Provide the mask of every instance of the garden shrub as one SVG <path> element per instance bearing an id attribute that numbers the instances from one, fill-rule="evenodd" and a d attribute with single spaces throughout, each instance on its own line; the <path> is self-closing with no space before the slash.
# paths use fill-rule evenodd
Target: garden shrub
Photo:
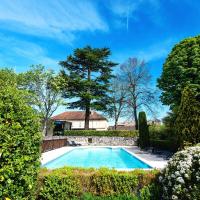
<path id="1" fill-rule="evenodd" d="M 34 111 L 27 103 L 26 93 L 24 91 L 20 91 L 13 87 L 6 86 L 6 87 L 0 89 L 0 199 L 6 199 L 6 198 L 14 200 L 31 199 L 35 189 L 35 184 L 40 166 L 40 147 L 41 135 L 39 131 L 39 121 Z"/>
<path id="2" fill-rule="evenodd" d="M 132 131 L 126 130 L 107 130 L 103 131 L 91 130 L 66 130 L 64 133 L 64 135 L 69 136 L 102 136 L 119 137 L 134 137 L 138 136 L 138 132 L 135 130 L 130 130 Z"/>
<path id="3" fill-rule="evenodd" d="M 77 199 L 84 200 L 138 200 L 140 199 L 136 196 L 124 194 L 115 196 L 107 196 L 103 197 L 99 196 L 95 196 L 89 193 L 85 193 L 84 195 Z M 78 198 L 74 199 L 74 200 L 78 200 L 76 199 Z"/>
<path id="4" fill-rule="evenodd" d="M 155 177 L 158 172 L 155 170 L 136 170 L 129 172 L 124 172 L 103 168 L 98 170 L 94 169 L 73 168 L 69 167 L 65 167 L 58 169 L 52 170 L 42 169 L 39 178 L 39 183 L 40 187 L 38 193 L 38 200 L 42 200 L 47 199 L 52 200 L 80 198 L 83 194 L 88 193 L 94 196 L 102 196 L 100 197 L 112 196 L 114 197 L 125 194 L 130 196 L 139 194 L 140 189 L 154 181 Z"/>
<path id="5" fill-rule="evenodd" d="M 179 200 L 199 200 L 200 194 L 200 146 L 196 146 L 194 147 L 190 147 L 184 150 L 178 152 L 172 157 L 168 163 L 167 167 L 163 170 L 160 177 L 159 176 L 160 183 L 162 187 L 161 194 L 162 192 L 162 198 L 165 200 L 172 200 L 170 199 Z"/>
<path id="6" fill-rule="evenodd" d="M 150 139 L 150 146 L 155 148 L 159 150 L 165 150 L 173 152 L 176 152 L 179 146 L 178 139 L 173 128 L 167 127 L 164 125 L 151 125 L 150 127 L 149 125 Z"/>
<path id="7" fill-rule="evenodd" d="M 172 139 L 160 140 L 150 140 L 150 146 L 154 148 L 159 150 L 163 150 L 172 152 L 176 152 L 177 151 L 179 146 L 178 143 L 177 139 L 171 138 Z"/>
<path id="8" fill-rule="evenodd" d="M 198 98 L 196 92 L 193 88 L 186 87 L 183 92 L 182 94 L 181 103 L 178 110 L 178 114 L 175 125 L 176 131 L 176 132 L 179 137 L 180 146 L 182 147 L 184 146 L 184 142 L 191 143 L 192 145 L 196 144 L 200 142 L 200 99 L 196 99 Z"/>
<path id="9" fill-rule="evenodd" d="M 139 145 L 142 149 L 148 147 L 149 145 L 149 132 L 147 122 L 146 116 L 145 112 L 140 112 L 139 115 Z"/>
<path id="10" fill-rule="evenodd" d="M 170 140 L 171 138 L 175 138 L 176 136 L 174 132 L 175 132 L 172 128 L 168 127 L 167 127 L 164 125 L 150 125 L 149 127 L 149 131 L 150 139 L 155 140 L 168 140 L 168 139 Z"/>

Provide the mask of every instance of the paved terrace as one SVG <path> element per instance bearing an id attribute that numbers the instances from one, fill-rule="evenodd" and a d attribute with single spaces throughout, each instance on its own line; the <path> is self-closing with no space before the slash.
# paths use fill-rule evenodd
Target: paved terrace
<path id="1" fill-rule="evenodd" d="M 135 156 L 142 160 L 154 168 L 162 169 L 163 168 L 166 166 L 169 159 L 170 158 L 166 158 L 166 156 L 161 154 L 154 154 L 148 151 L 145 151 L 141 150 L 136 146 L 132 147 L 128 147 L 124 148 L 129 152 L 132 152 Z"/>

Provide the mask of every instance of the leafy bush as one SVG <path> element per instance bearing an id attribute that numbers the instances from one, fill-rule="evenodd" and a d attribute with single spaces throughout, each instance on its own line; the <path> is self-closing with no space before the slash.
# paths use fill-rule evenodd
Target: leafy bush
<path id="1" fill-rule="evenodd" d="M 94 196 L 103 196 L 101 197 L 110 196 L 118 196 L 123 194 L 130 195 L 136 195 L 139 193 L 140 189 L 154 181 L 157 171 L 153 170 L 136 170 L 129 172 L 122 172 L 114 170 L 110 170 L 103 168 L 98 170 L 94 169 L 73 168 L 65 167 L 60 169 L 52 170 L 42 169 L 39 179 L 39 183 L 40 187 L 38 193 L 38 200 L 50 200 L 71 199 L 81 197 L 85 193 L 89 193 Z"/>
<path id="2" fill-rule="evenodd" d="M 153 183 L 143 187 L 140 191 L 139 200 L 160 200 L 160 188 L 158 184 Z"/>
<path id="3" fill-rule="evenodd" d="M 107 130 L 103 131 L 91 130 L 66 130 L 64 133 L 64 135 L 71 136 L 108 136 L 115 137 L 113 136 L 118 137 L 136 137 L 138 134 L 139 133 L 135 130 L 127 131 L 129 130 Z"/>
<path id="4" fill-rule="evenodd" d="M 196 146 L 194 147 L 190 147 L 185 150 L 177 152 L 170 160 L 167 166 L 162 172 L 161 176 L 159 178 L 160 182 L 162 186 L 162 198 L 165 200 L 177 199 L 178 200 L 198 200 L 200 196 L 200 146 Z"/>
<path id="5" fill-rule="evenodd" d="M 200 100 L 197 99 L 196 92 L 193 88 L 186 87 L 183 92 L 182 95 L 181 102 L 180 106 L 178 110 L 178 114 L 175 125 L 177 135 L 179 136 L 180 146 L 182 147 L 184 146 L 184 142 L 190 143 L 194 145 L 200 142 Z"/>
<path id="6" fill-rule="evenodd" d="M 176 136 L 175 132 L 173 128 L 166 127 L 165 125 L 153 125 L 149 127 L 150 137 L 150 146 L 160 150 L 165 150 L 173 152 L 177 151 L 178 147 L 179 147 L 177 135 Z"/>
<path id="7" fill-rule="evenodd" d="M 148 127 L 150 128 L 149 129 L 150 139 L 155 140 L 166 140 L 176 137 L 176 136 L 173 129 L 165 126 L 166 125 L 152 125 Z"/>
<path id="8" fill-rule="evenodd" d="M 121 194 L 123 195 L 113 196 L 107 196 L 103 197 L 99 196 L 95 196 L 91 194 L 87 193 L 86 193 L 79 199 L 82 200 L 139 200 L 139 198 L 135 196 L 131 195 Z"/>
<path id="9" fill-rule="evenodd" d="M 149 132 L 147 123 L 146 116 L 145 112 L 140 112 L 139 115 L 139 145 L 141 148 L 145 148 L 149 146 Z"/>
<path id="10" fill-rule="evenodd" d="M 13 199 L 30 199 L 33 194 L 36 181 L 40 164 L 39 157 L 40 159 L 40 147 L 41 135 L 39 131 L 39 121 L 35 113 L 31 107 L 27 103 L 26 93 L 24 91 L 20 91 L 13 87 L 7 87 L 9 86 L 0 89 L 0 189 L 0 199 L 8 198 Z"/>
<path id="11" fill-rule="evenodd" d="M 177 151 L 179 146 L 177 140 L 172 140 L 166 139 L 168 140 L 150 140 L 150 146 L 155 148 L 159 150 L 164 150 L 168 151 L 175 152 Z"/>

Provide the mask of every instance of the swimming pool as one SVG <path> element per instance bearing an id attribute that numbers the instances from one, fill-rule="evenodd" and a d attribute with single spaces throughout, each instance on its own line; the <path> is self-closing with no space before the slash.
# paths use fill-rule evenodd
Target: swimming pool
<path id="1" fill-rule="evenodd" d="M 52 169 L 59 168 L 65 166 L 81 167 L 85 167 L 90 168 L 88 167 L 98 168 L 103 167 L 119 169 L 130 169 L 141 168 L 150 169 L 151 167 L 122 148 L 118 148 L 98 147 L 90 147 L 86 148 L 76 148 L 72 150 L 71 150 L 59 157 L 43 165 L 43 167 L 48 167 L 46 168 Z"/>

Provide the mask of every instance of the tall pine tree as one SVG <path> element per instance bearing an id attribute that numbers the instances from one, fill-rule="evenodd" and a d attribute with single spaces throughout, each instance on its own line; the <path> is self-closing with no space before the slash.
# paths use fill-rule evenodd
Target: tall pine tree
<path id="1" fill-rule="evenodd" d="M 109 100 L 108 91 L 109 93 L 110 80 L 112 77 L 112 69 L 116 64 L 110 61 L 108 58 L 111 54 L 110 49 L 106 48 L 93 48 L 89 46 L 84 47 L 86 48 L 79 48 L 75 49 L 73 55 L 68 56 L 66 61 L 61 61 L 60 64 L 63 67 L 61 71 L 61 76 L 66 80 L 66 84 L 63 84 L 63 96 L 66 98 L 70 98 L 73 100 L 69 104 L 69 108 L 73 109 L 78 108 L 85 111 L 85 129 L 88 130 L 89 126 L 90 113 L 91 109 L 98 110 L 105 110 Z"/>

